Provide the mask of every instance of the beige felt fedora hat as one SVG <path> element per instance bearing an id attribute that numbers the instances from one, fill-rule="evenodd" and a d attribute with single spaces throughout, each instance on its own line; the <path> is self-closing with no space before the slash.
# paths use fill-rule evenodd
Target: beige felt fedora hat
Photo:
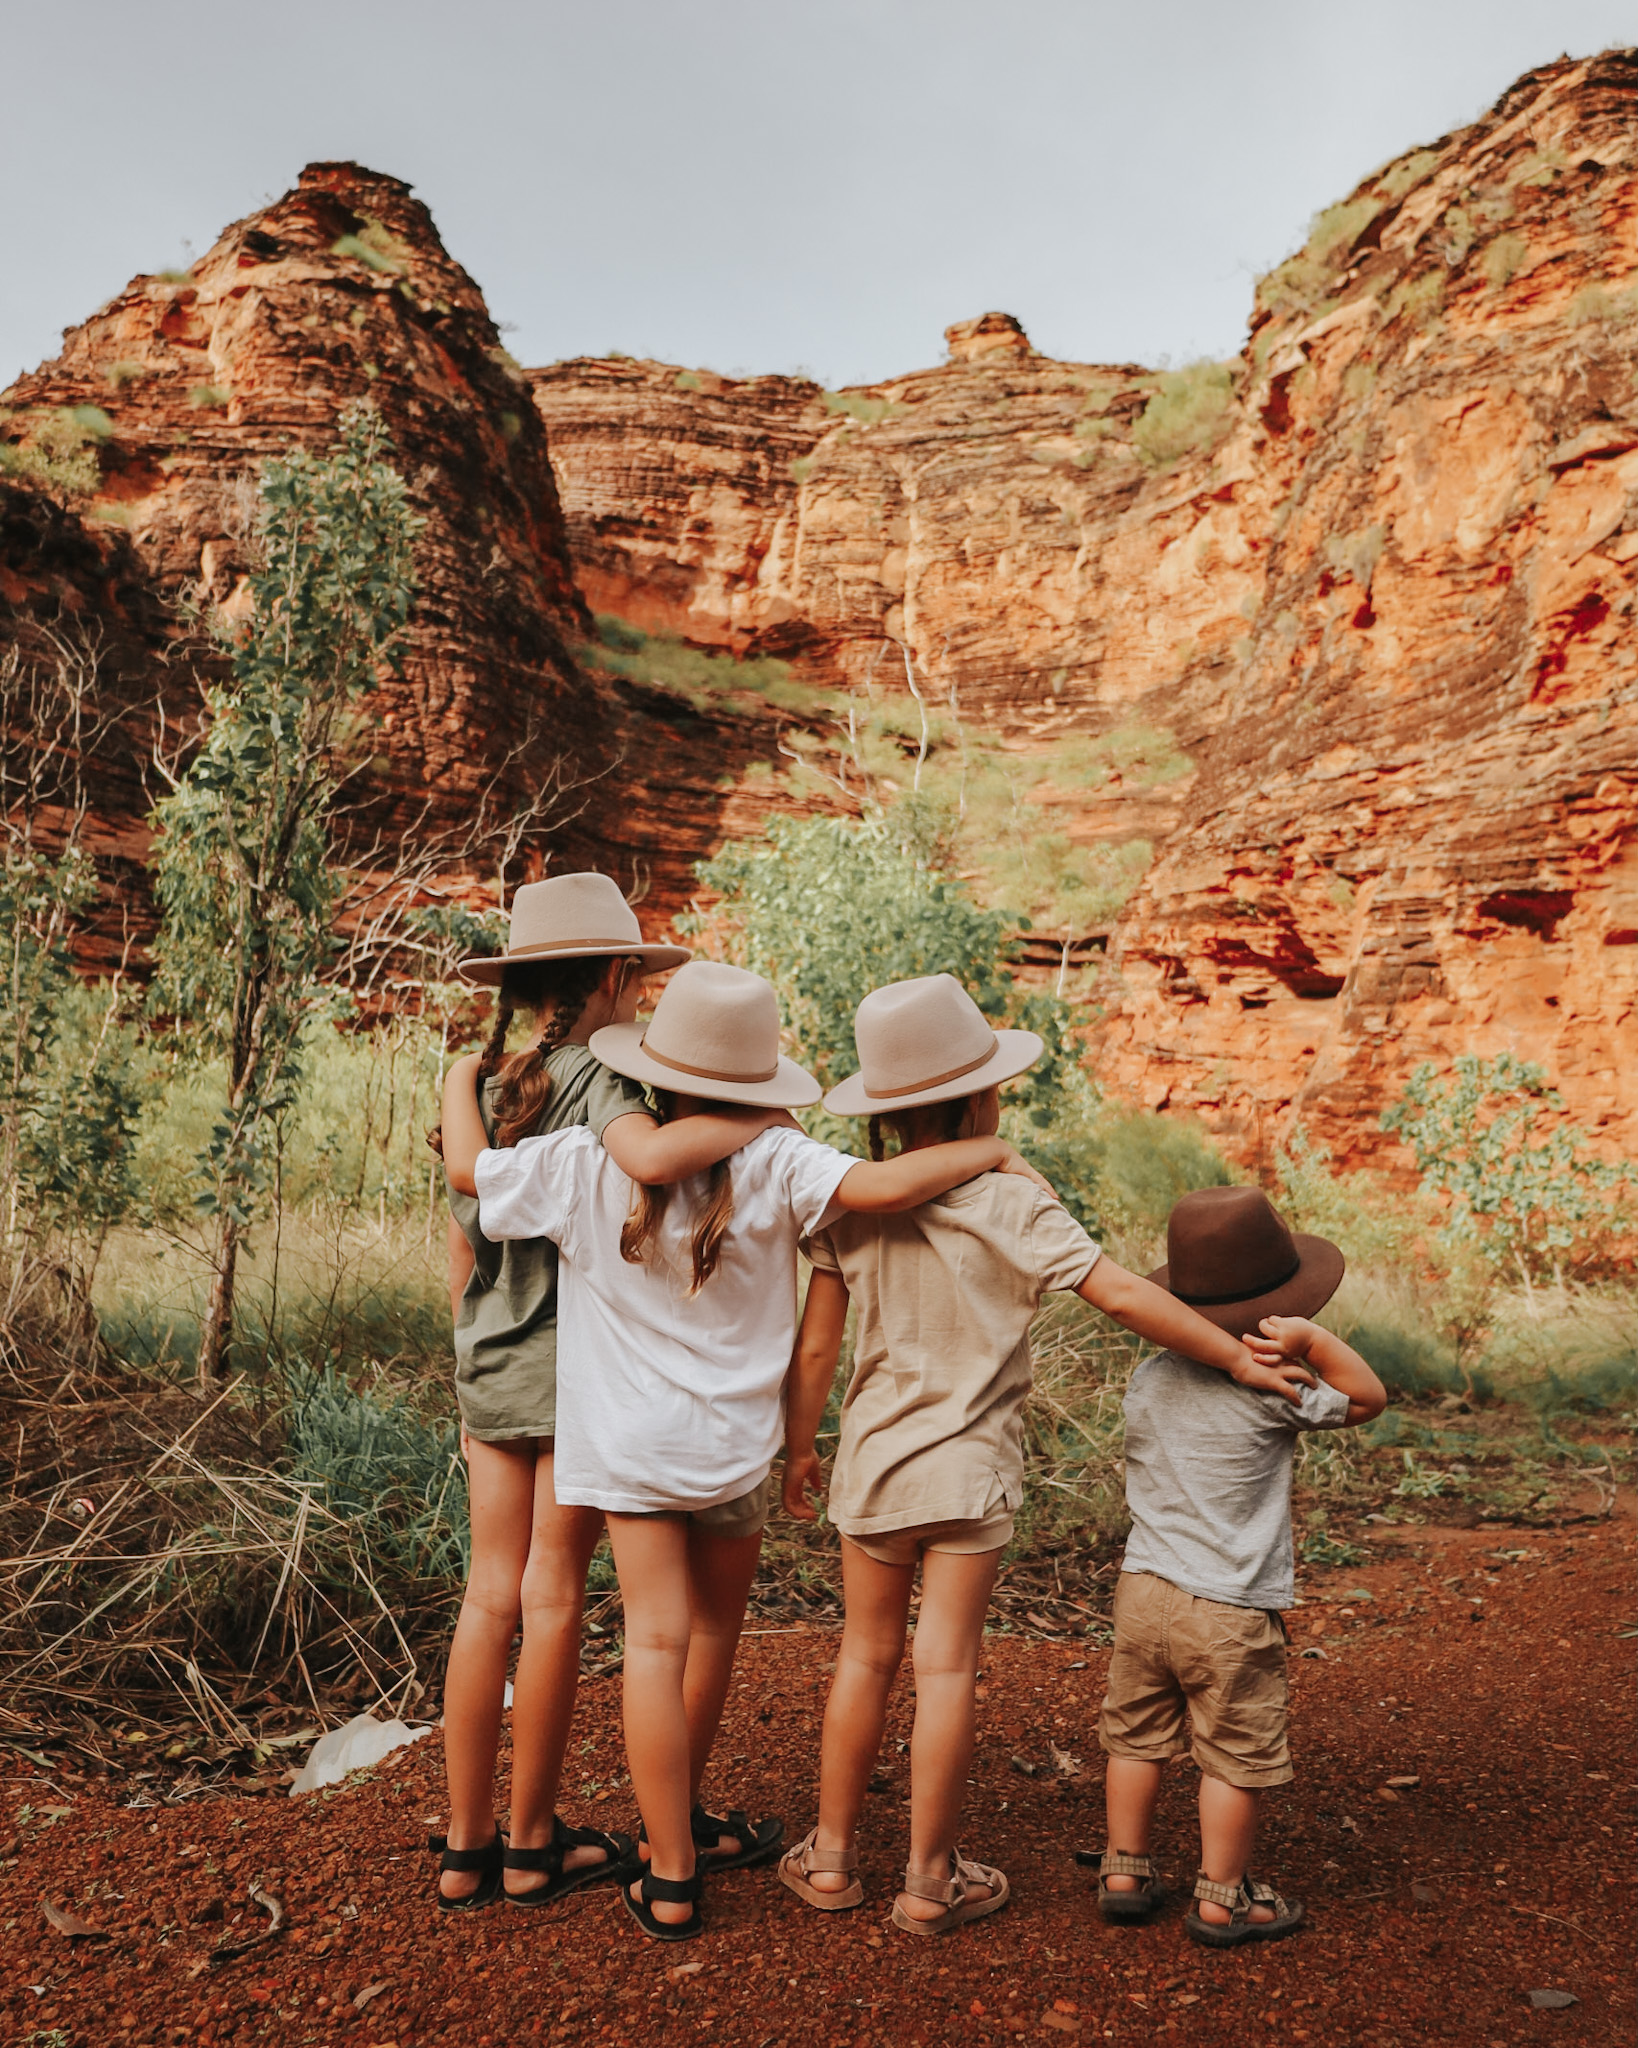
<path id="1" fill-rule="evenodd" d="M 1017 1076 L 1039 1059 L 1044 1043 L 1036 1033 L 1019 1030 L 994 1031 L 968 993 L 953 976 L 940 974 L 895 983 L 867 994 L 856 1012 L 855 1035 L 861 1070 L 825 1095 L 825 1106 L 837 1115 L 872 1115 L 962 1097 Z"/>
<path id="2" fill-rule="evenodd" d="M 588 1042 L 593 1055 L 616 1072 L 652 1087 L 679 1091 L 712 1100 L 776 1107 L 798 1107 L 813 1104 L 822 1091 L 811 1075 L 779 1051 L 780 1027 L 777 994 L 763 977 L 723 963 L 692 959 L 670 980 L 649 1020 L 603 1027 Z"/>
<path id="3" fill-rule="evenodd" d="M 1261 1190 L 1247 1185 L 1196 1190 L 1181 1198 L 1170 1213 L 1167 1237 L 1168 1261 L 1147 1277 L 1234 1337 L 1255 1332 L 1262 1317 L 1273 1315 L 1311 1316 L 1333 1295 L 1345 1272 L 1345 1256 L 1337 1246 L 1318 1236 L 1291 1232 Z"/>
<path id="4" fill-rule="evenodd" d="M 508 948 L 499 955 L 468 958 L 459 963 L 459 972 L 469 984 L 498 987 L 507 965 L 532 965 L 560 959 L 607 956 L 639 958 L 646 972 L 678 966 L 693 957 L 685 947 L 645 942 L 637 919 L 615 881 L 602 873 L 584 872 L 563 874 L 520 886 L 513 897 Z"/>

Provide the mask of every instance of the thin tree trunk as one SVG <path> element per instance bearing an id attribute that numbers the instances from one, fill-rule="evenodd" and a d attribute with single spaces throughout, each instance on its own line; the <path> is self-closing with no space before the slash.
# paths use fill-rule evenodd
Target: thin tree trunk
<path id="1" fill-rule="evenodd" d="M 237 1257 L 240 1240 L 240 1226 L 232 1216 L 224 1216 L 211 1288 L 202 1330 L 198 1366 L 200 1384 L 208 1385 L 223 1375 L 232 1332 Z"/>

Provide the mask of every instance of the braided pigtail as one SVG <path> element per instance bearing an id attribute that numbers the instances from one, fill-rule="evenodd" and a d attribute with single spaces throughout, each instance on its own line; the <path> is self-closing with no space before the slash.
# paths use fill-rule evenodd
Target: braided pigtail
<path id="1" fill-rule="evenodd" d="M 514 1006 L 503 986 L 497 1001 L 495 1020 L 482 1053 L 474 1081 L 476 1091 L 480 1097 L 484 1082 L 491 1077 L 504 1054 L 506 1040 L 510 1024 L 515 1013 Z M 441 1120 L 426 1135 L 426 1142 L 440 1159 L 444 1157 Z"/>
<path id="2" fill-rule="evenodd" d="M 869 1157 L 874 1162 L 880 1163 L 886 1158 L 882 1117 L 876 1114 L 869 1116 L 867 1129 Z"/>
<path id="3" fill-rule="evenodd" d="M 551 1054 L 566 1044 L 610 964 L 605 957 L 595 956 L 544 967 L 508 968 L 502 986 L 501 1016 L 509 1021 L 514 1003 L 539 1015 L 552 1005 L 537 1043 L 526 1052 L 509 1060 L 499 1074 L 494 1100 L 496 1149 L 507 1149 L 535 1130 L 548 1104 L 553 1083 L 547 1063 Z M 505 1031 L 500 1020 L 483 1059 L 488 1063 L 493 1049 L 497 1065 Z M 487 1076 L 481 1062 L 479 1081 Z"/>

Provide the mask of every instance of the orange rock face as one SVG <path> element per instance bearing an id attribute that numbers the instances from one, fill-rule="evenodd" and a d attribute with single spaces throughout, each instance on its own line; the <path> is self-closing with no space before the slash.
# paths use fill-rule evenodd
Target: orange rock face
<path id="1" fill-rule="evenodd" d="M 693 858 L 718 835 L 724 773 L 773 746 L 754 721 L 705 717 L 656 694 L 588 680 L 574 656 L 590 625 L 573 573 L 542 423 L 472 281 L 443 249 L 428 212 L 401 182 L 346 164 L 315 164 L 284 199 L 230 228 L 185 277 L 140 277 L 66 339 L 63 354 L 4 393 L 0 437 L 23 450 L 46 445 L 69 417 L 96 423 L 80 461 L 93 463 L 92 489 L 68 512 L 25 484 L 8 484 L 0 578 L 0 639 L 73 617 L 119 625 L 122 688 L 142 666 L 174 716 L 191 712 L 197 651 L 182 645 L 175 601 L 188 598 L 232 613 L 243 604 L 256 471 L 264 457 L 329 443 L 342 405 L 367 395 L 382 411 L 425 528 L 417 545 L 418 597 L 401 665 L 377 690 L 381 813 L 401 831 L 459 837 L 470 819 L 516 812 L 562 760 L 582 784 L 560 808 L 579 814 L 525 841 L 513 883 L 546 859 L 604 866 L 630 888 L 650 883 L 664 912 L 685 900 Z M 133 915 L 139 937 L 151 927 L 140 879 L 148 798 L 124 757 L 103 764 L 95 831 L 122 855 L 102 921 Z M 497 880 L 485 846 L 472 861 L 483 886 Z"/>
<path id="2" fill-rule="evenodd" d="M 734 382 L 647 362 L 573 362 L 534 372 L 581 588 L 592 606 L 705 643 L 786 655 L 817 681 L 890 686 L 906 646 L 925 690 L 1029 749 L 1133 720 L 1172 732 L 1195 771 L 1163 791 L 1109 788 L 1077 808 L 1077 837 L 1148 837 L 1157 857 L 1117 921 L 1092 1039 L 1099 1073 L 1118 1094 L 1200 1114 L 1244 1157 L 1264 1156 L 1299 1121 L 1349 1161 L 1384 1156 L 1375 1117 L 1414 1063 L 1509 1049 L 1545 1065 L 1577 1119 L 1629 1154 L 1638 1150 L 1638 665 L 1632 630 L 1638 535 L 1638 64 L 1619 54 L 1529 74 L 1479 124 L 1391 164 L 1319 220 L 1307 248 L 1262 283 L 1243 358 L 1174 375 L 1045 361 L 1004 315 L 952 328 L 946 366 L 836 395 L 785 378 Z"/>

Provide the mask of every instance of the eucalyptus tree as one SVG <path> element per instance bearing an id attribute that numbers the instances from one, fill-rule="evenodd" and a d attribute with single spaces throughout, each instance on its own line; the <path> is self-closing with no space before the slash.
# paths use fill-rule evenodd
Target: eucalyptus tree
<path id="1" fill-rule="evenodd" d="M 201 1379 L 220 1374 L 231 1342 L 238 1254 L 266 1189 L 272 1130 L 299 1085 L 302 1034 L 332 1000 L 325 981 L 340 946 L 335 925 L 349 877 L 335 839 L 344 795 L 369 760 L 362 701 L 404 632 L 414 592 L 413 543 L 419 528 L 378 413 L 361 404 L 343 414 L 337 443 L 326 456 L 300 451 L 265 464 L 260 481 L 259 565 L 251 578 L 248 622 L 228 635 L 229 679 L 207 689 L 198 746 L 155 809 L 155 890 L 161 913 L 152 1001 L 201 1055 L 220 1062 L 226 1076 L 208 1147 L 200 1157 L 198 1206 L 209 1226 L 212 1274 L 198 1357 Z"/>

